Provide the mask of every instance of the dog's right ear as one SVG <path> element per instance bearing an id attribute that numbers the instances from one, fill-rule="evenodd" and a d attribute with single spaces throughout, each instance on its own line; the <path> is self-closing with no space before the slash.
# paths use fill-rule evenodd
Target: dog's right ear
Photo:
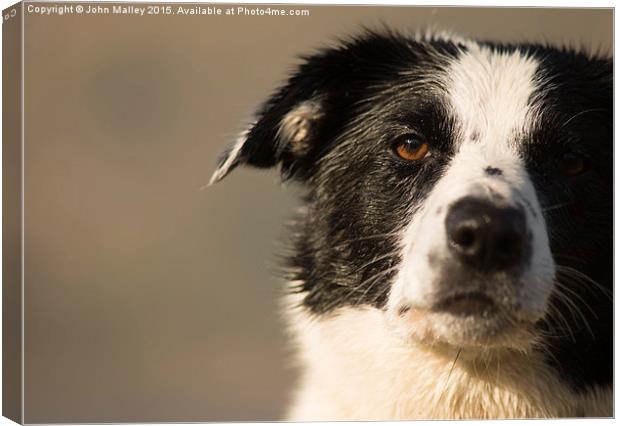
<path id="1" fill-rule="evenodd" d="M 302 65 L 297 74 L 290 79 L 288 83 L 277 91 L 259 110 L 256 121 L 245 130 L 231 147 L 223 153 L 211 178 L 210 185 L 219 181 L 241 163 L 262 168 L 272 167 L 279 164 L 284 178 L 294 175 L 308 159 L 309 154 L 318 147 L 318 137 L 325 113 L 324 109 L 327 98 L 327 86 L 320 76 L 310 71 Z"/>
<path id="2" fill-rule="evenodd" d="M 257 113 L 256 120 L 221 158 L 210 183 L 218 182 L 237 166 L 243 164 L 264 168 L 279 165 L 284 178 L 293 176 L 302 180 L 311 174 L 314 166 L 336 135 L 340 133 L 347 122 L 357 114 L 356 109 L 360 107 L 358 100 L 368 97 L 373 88 L 390 82 L 404 73 L 414 79 L 410 71 L 411 65 L 417 63 L 419 54 L 416 43 L 395 33 L 366 30 L 358 36 L 333 47 L 322 50 L 312 56 L 307 56 L 287 83 L 273 94 Z"/>

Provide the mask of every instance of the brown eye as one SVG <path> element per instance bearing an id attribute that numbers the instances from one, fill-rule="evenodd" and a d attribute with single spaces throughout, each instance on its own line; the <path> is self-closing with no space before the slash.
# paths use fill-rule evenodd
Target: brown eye
<path id="1" fill-rule="evenodd" d="M 415 161 L 420 160 L 424 158 L 428 155 L 429 151 L 429 146 L 427 143 L 420 140 L 414 137 L 408 137 L 401 140 L 395 144 L 394 149 L 395 153 L 401 158 L 408 161 Z"/>
<path id="2" fill-rule="evenodd" d="M 587 167 L 587 163 L 584 157 L 578 154 L 569 152 L 563 155 L 560 160 L 559 170 L 562 175 L 569 177 L 576 176 L 586 171 Z"/>

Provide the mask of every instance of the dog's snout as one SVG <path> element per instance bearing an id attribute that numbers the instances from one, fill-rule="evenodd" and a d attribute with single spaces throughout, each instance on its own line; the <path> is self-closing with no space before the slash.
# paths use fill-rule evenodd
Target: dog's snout
<path id="1" fill-rule="evenodd" d="M 505 270 L 517 265 L 524 259 L 527 251 L 527 232 L 525 216 L 521 208 L 509 207 L 499 207 L 488 201 L 467 197 L 454 203 L 448 212 L 446 219 L 446 229 L 449 247 L 452 253 L 463 263 L 478 270 L 487 272 Z"/>

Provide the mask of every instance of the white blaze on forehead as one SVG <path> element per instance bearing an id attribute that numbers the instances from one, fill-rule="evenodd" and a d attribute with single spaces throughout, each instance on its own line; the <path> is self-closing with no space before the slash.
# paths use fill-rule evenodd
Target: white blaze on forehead
<path id="1" fill-rule="evenodd" d="M 506 146 L 515 139 L 515 135 L 526 129 L 531 118 L 529 101 L 536 89 L 535 73 L 538 67 L 538 60 L 517 51 L 508 53 L 494 52 L 489 48 L 471 44 L 466 51 L 451 66 L 447 74 L 449 80 L 447 91 L 449 101 L 464 132 L 463 136 L 467 142 L 472 137 L 490 145 L 501 145 Z"/>

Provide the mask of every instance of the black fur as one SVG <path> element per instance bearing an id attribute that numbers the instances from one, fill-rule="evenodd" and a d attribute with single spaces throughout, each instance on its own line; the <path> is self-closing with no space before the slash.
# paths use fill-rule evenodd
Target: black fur
<path id="1" fill-rule="evenodd" d="M 582 390 L 593 384 L 610 384 L 613 373 L 613 179 L 613 73 L 611 60 L 593 59 L 584 54 L 541 48 L 531 49 L 542 62 L 537 77 L 546 81 L 548 89 L 538 95 L 545 112 L 543 120 L 530 136 L 524 154 L 527 158 L 528 170 L 537 188 L 550 236 L 551 250 L 560 268 L 558 278 L 572 302 L 576 304 L 585 317 L 573 319 L 568 306 L 554 297 L 552 302 L 570 323 L 570 331 L 552 334 L 560 337 L 550 338 L 548 342 L 554 351 L 550 360 L 576 388 Z M 582 174 L 569 178 L 564 178 L 555 173 L 563 156 L 567 153 L 576 153 L 584 157 L 587 169 Z"/>

